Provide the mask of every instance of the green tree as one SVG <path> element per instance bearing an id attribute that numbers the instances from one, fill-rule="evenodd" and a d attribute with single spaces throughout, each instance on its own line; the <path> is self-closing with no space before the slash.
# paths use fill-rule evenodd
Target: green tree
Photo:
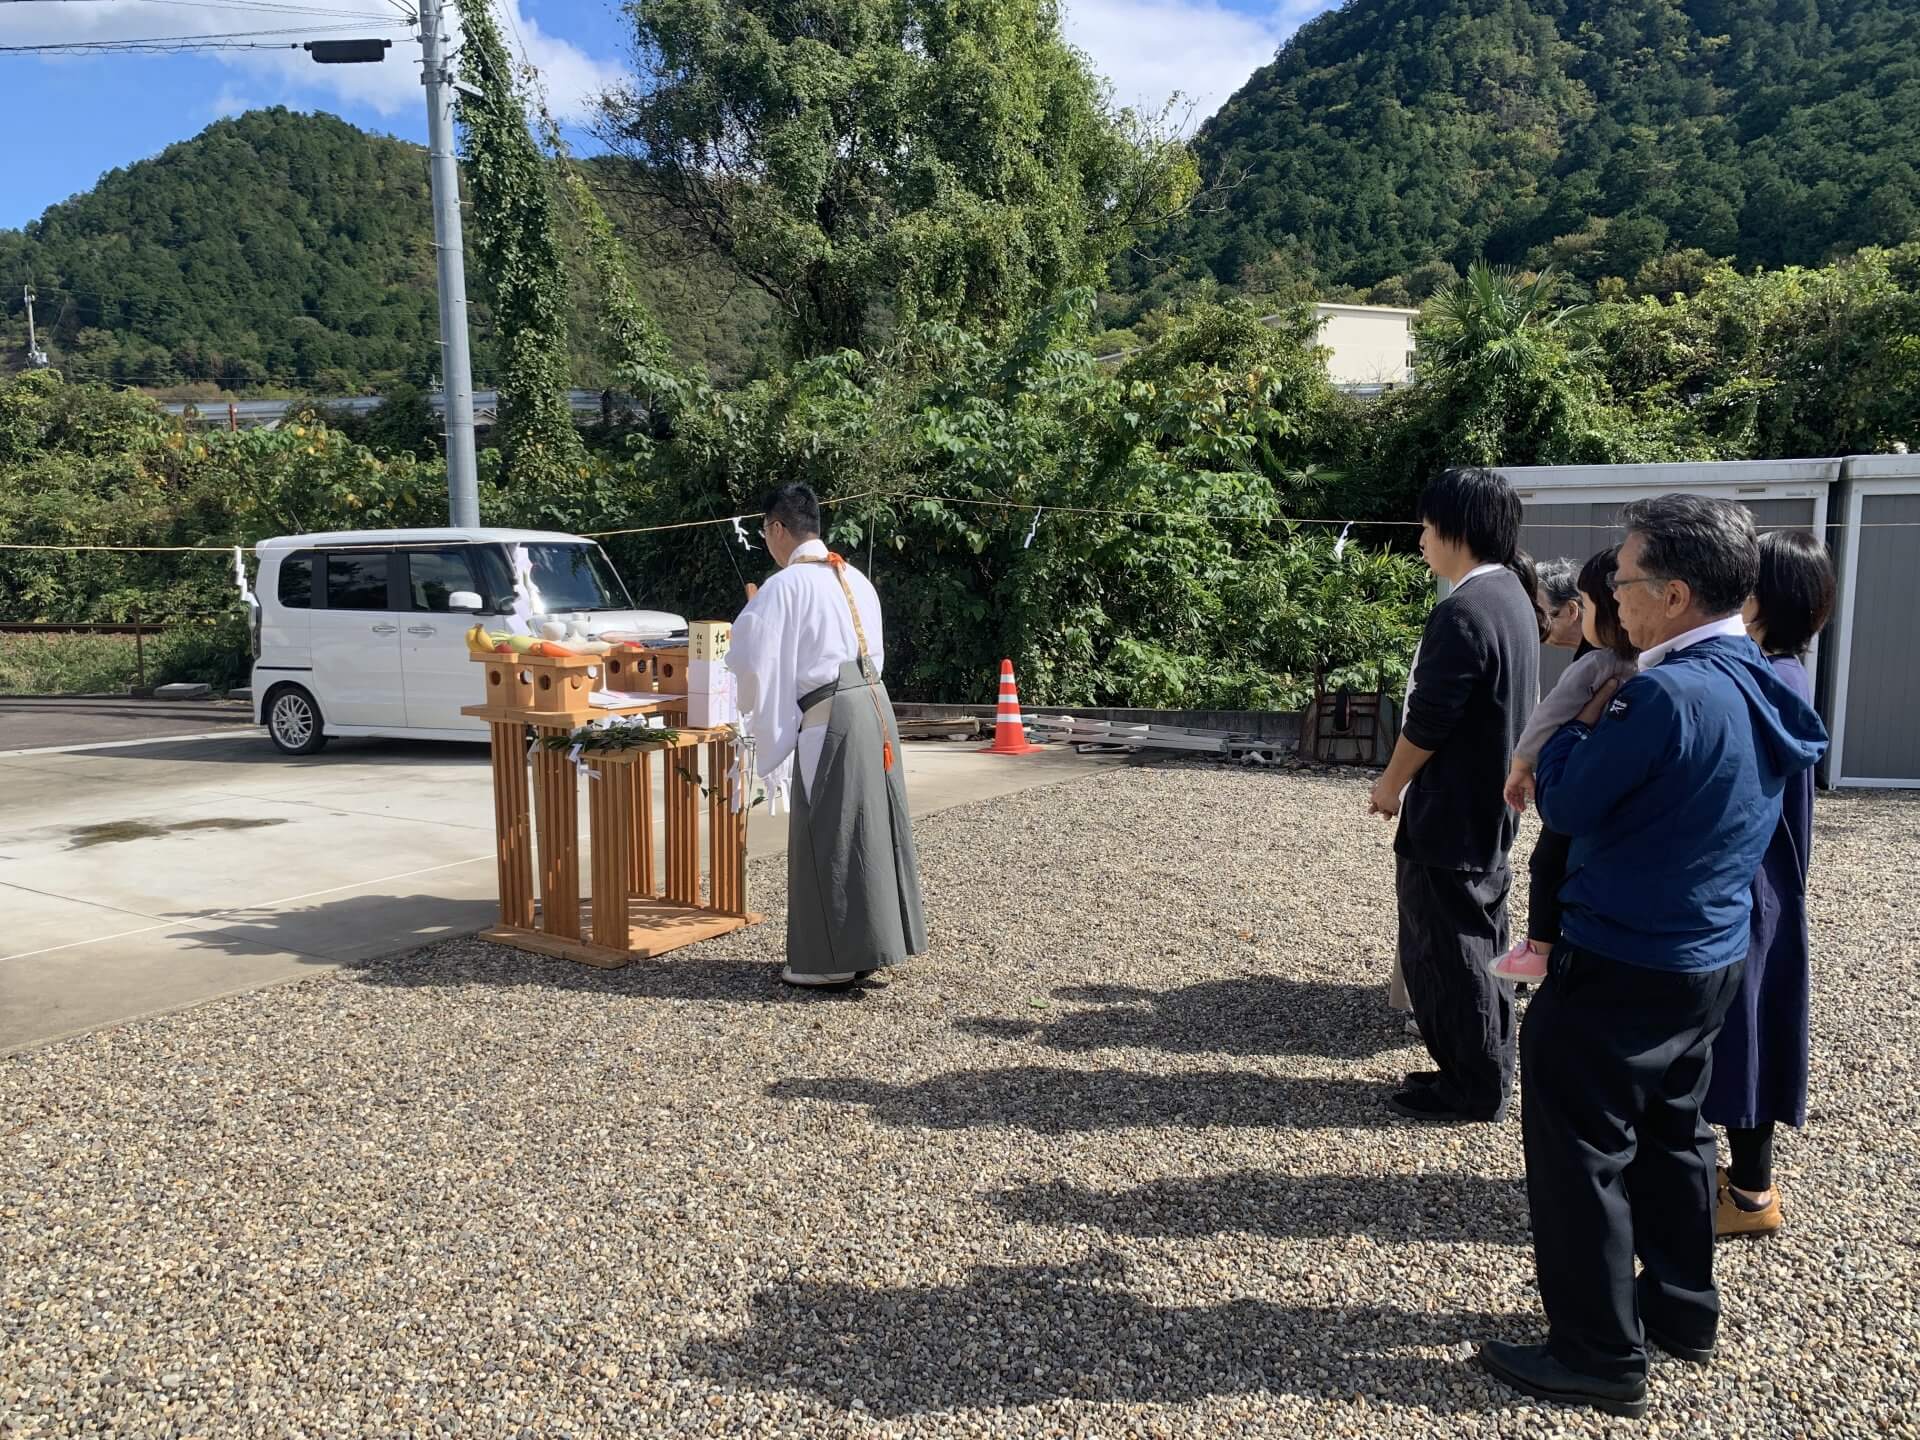
<path id="1" fill-rule="evenodd" d="M 1427 312 L 1420 339 L 1423 362 L 1439 372 L 1501 380 L 1537 369 L 1582 312 L 1558 308 L 1552 303 L 1560 281 L 1550 269 L 1527 279 L 1477 260 L 1465 276 L 1444 291 Z"/>
<path id="2" fill-rule="evenodd" d="M 1666 224 L 1656 218 L 1642 215 L 1625 215 L 1614 220 L 1608 225 L 1599 247 L 1599 258 L 1607 274 L 1631 280 L 1665 252 L 1668 232 Z"/>
<path id="3" fill-rule="evenodd" d="M 606 105 L 605 133 L 634 160 L 633 185 L 668 207 L 684 227 L 774 299 L 796 356 L 872 347 L 891 323 L 941 319 L 1004 330 L 1069 287 L 1095 280 L 1123 245 L 1178 210 L 1193 190 L 1193 168 L 1185 147 L 1111 104 L 1081 56 L 1064 42 L 1052 0 L 738 0 L 635 0 L 629 7 L 642 69 L 632 85 Z"/>
<path id="4" fill-rule="evenodd" d="M 1594 319 L 1609 390 L 1649 422 L 1674 426 L 1689 453 L 1728 458 L 1837 455 L 1883 452 L 1898 444 L 1920 449 L 1920 242 L 1889 251 L 1871 250 L 1822 270 L 1787 269 L 1743 275 L 1724 265 L 1708 274 L 1691 294 L 1595 308 Z"/>
<path id="5" fill-rule="evenodd" d="M 1594 311 L 1554 305 L 1559 279 L 1551 270 L 1528 279 L 1477 261 L 1465 276 L 1431 302 L 1418 328 L 1419 382 L 1354 413 L 1346 472 L 1333 503 L 1345 515 L 1404 518 L 1420 485 L 1447 465 L 1593 464 L 1679 458 L 1668 417 L 1617 403 L 1602 374 L 1602 356 L 1591 337 Z"/>

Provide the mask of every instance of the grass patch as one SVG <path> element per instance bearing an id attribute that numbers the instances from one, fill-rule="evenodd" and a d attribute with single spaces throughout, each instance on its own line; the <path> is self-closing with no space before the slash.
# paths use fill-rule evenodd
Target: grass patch
<path id="1" fill-rule="evenodd" d="M 0 634 L 0 695 L 125 694 L 137 684 L 139 670 L 134 636 L 81 633 Z M 221 692 L 248 684 L 251 664 L 244 620 L 237 617 L 209 623 L 186 624 L 143 638 L 146 683 L 150 686 L 176 682 L 204 682 Z"/>
<path id="2" fill-rule="evenodd" d="M 135 642 L 132 636 L 88 634 L 32 634 L 0 633 L 0 695 L 124 694 L 134 685 L 137 672 Z M 151 647 L 152 637 L 143 642 Z"/>

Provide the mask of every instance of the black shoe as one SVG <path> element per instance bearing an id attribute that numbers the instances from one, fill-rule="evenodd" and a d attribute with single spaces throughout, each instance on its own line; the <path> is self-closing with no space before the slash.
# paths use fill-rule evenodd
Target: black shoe
<path id="1" fill-rule="evenodd" d="M 1527 1394 L 1553 1402 L 1594 1408 L 1609 1414 L 1636 1419 L 1644 1416 L 1649 1405 L 1646 1380 L 1610 1381 L 1578 1373 L 1554 1358 L 1545 1345 L 1524 1346 L 1491 1340 L 1479 1348 L 1477 1363 L 1505 1383 Z"/>
<path id="2" fill-rule="evenodd" d="M 1637 1306 L 1642 1321 L 1646 1342 L 1675 1358 L 1691 1364 L 1704 1365 L 1712 1361 L 1715 1352 L 1714 1333 L 1709 1329 L 1705 1345 L 1684 1343 L 1676 1336 L 1689 1330 L 1696 1336 L 1698 1331 L 1689 1326 L 1682 1331 L 1665 1330 L 1654 1317 L 1660 1316 L 1665 1308 L 1650 1277 L 1644 1271 L 1636 1280 Z"/>
<path id="3" fill-rule="evenodd" d="M 1469 1122 L 1472 1118 L 1446 1104 L 1433 1090 L 1423 1087 L 1415 1087 L 1396 1092 L 1386 1102 L 1389 1109 L 1406 1118 L 1425 1122 L 1455 1124 Z"/>
<path id="4" fill-rule="evenodd" d="M 778 977 L 782 984 L 795 991 L 832 994 L 846 992 L 860 982 L 860 977 L 855 973 L 844 979 L 824 982 L 796 977 L 784 967 Z"/>
<path id="5" fill-rule="evenodd" d="M 1683 1344 L 1662 1334 L 1653 1326 L 1642 1321 L 1647 1342 L 1674 1358 L 1695 1365 L 1705 1365 L 1712 1362 L 1716 1347 L 1711 1343 L 1704 1347 Z"/>
<path id="6" fill-rule="evenodd" d="M 1417 1089 L 1435 1085 L 1442 1078 L 1437 1070 L 1420 1070 L 1406 1073 L 1403 1079 L 1403 1089 Z"/>

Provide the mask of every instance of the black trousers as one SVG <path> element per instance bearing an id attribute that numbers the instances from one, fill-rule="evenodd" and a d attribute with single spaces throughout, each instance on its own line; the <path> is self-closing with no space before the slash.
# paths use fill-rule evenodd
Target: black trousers
<path id="1" fill-rule="evenodd" d="M 1572 837 L 1543 827 L 1529 859 L 1529 899 L 1528 938 L 1554 945 L 1561 939 L 1562 908 L 1559 893 L 1566 874 Z"/>
<path id="2" fill-rule="evenodd" d="M 1441 1077 L 1433 1088 L 1452 1109 L 1477 1119 L 1498 1121 L 1505 1117 L 1517 1062 L 1513 994 L 1510 984 L 1489 974 L 1487 967 L 1508 945 L 1507 903 L 1511 871 L 1473 872 L 1430 867 L 1399 857 L 1396 874 L 1399 915 L 1399 959 L 1419 1031 Z"/>
<path id="3" fill-rule="evenodd" d="M 1715 1142 L 1699 1111 L 1710 1074 L 1713 1042 L 1737 993 L 1743 963 L 1703 974 L 1657 970 L 1613 961 L 1562 943 L 1553 953 L 1549 975 L 1530 1005 L 1521 1040 L 1524 1149 L 1537 1271 L 1553 1355 L 1578 1372 L 1607 1379 L 1643 1378 L 1647 1365 L 1643 1323 L 1679 1343 L 1703 1348 L 1714 1343 L 1720 1309 L 1714 1281 Z M 1645 1267 L 1636 1282 L 1635 1254 Z"/>

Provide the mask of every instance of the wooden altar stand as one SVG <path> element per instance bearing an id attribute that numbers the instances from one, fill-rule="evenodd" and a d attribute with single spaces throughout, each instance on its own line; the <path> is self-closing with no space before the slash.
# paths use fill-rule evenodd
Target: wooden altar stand
<path id="1" fill-rule="evenodd" d="M 556 657 L 474 654 L 484 669 L 487 702 L 461 711 L 490 723 L 501 921 L 481 937 L 533 952 L 612 969 L 728 933 L 762 919 L 746 909 L 745 858 L 747 811 L 732 809 L 732 745 L 724 731 L 687 729 L 684 694 L 660 693 L 685 680 L 686 651 L 667 649 L 632 655 Z M 657 716 L 678 732 L 674 742 L 622 751 L 583 751 L 586 780 L 565 749 L 547 749 L 546 738 L 567 736 L 594 719 Z M 590 901 L 582 906 L 579 787 L 587 790 Z M 593 706 L 588 699 L 604 678 L 606 689 L 643 698 L 619 707 Z M 664 824 L 656 846 L 653 798 L 656 772 L 664 791 Z M 702 801 L 707 811 L 707 846 L 701 846 Z M 539 743 L 529 752 L 528 727 Z"/>

